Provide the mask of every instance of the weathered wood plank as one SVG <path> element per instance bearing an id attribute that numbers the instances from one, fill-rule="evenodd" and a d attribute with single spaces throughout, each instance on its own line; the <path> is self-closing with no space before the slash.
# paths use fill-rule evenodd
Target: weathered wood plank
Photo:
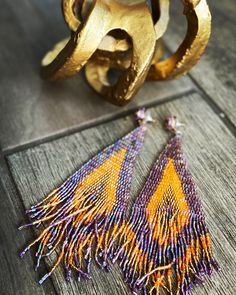
<path id="1" fill-rule="evenodd" d="M 236 147 L 236 140 L 218 117 L 197 93 L 162 105 L 151 109 L 153 115 L 157 121 L 154 125 L 149 127 L 144 147 L 137 163 L 133 184 L 133 200 L 141 187 L 152 165 L 166 142 L 168 135 L 161 126 L 164 118 L 170 114 L 175 114 L 186 124 L 183 148 L 185 152 L 192 172 L 197 184 L 207 218 L 207 223 L 212 234 L 215 255 L 222 268 L 221 272 L 213 276 L 211 280 L 207 281 L 206 285 L 192 293 L 207 294 L 234 294 L 236 290 L 234 279 L 236 274 L 234 263 L 236 257 L 235 248 L 235 194 L 236 185 L 234 181 L 236 174 L 236 159 L 235 155 Z M 33 204 L 59 184 L 83 163 L 100 150 L 120 137 L 133 128 L 134 124 L 130 116 L 122 119 L 116 120 L 49 143 L 44 144 L 9 156 L 8 160 L 18 188 L 22 196 L 23 202 L 26 208 Z M 102 272 L 95 267 L 93 271 L 93 279 L 87 282 L 66 284 L 63 279 L 63 271 L 60 267 L 52 277 L 56 290 L 60 294 L 130 294 L 128 290 L 123 283 L 117 269 L 108 275 Z"/>
<path id="2" fill-rule="evenodd" d="M 36 0 L 22 0 L 20 6 L 10 1 L 0 0 L 1 9 L 0 14 L 1 23 L 0 36 L 1 41 L 0 54 L 0 70 L 1 74 L 0 81 L 0 108 L 1 112 L 0 121 L 0 146 L 4 150 L 57 134 L 62 133 L 66 130 L 86 126 L 92 123 L 105 120 L 134 108 L 138 105 L 143 105 L 162 100 L 171 96 L 183 93 L 193 88 L 191 81 L 186 77 L 178 81 L 155 83 L 146 83 L 133 102 L 124 108 L 113 106 L 101 99 L 87 84 L 82 74 L 68 80 L 55 83 L 42 81 L 39 76 L 39 68 L 42 57 L 56 42 L 65 37 L 68 33 L 61 14 L 59 1 L 51 0 L 40 1 Z"/>
<path id="3" fill-rule="evenodd" d="M 50 295 L 56 294 L 50 279 L 43 288 L 38 288 L 37 283 L 35 285 L 36 275 L 32 268 L 33 259 L 29 255 L 23 264 L 18 255 L 18 250 L 22 247 L 22 243 L 26 243 L 32 235 L 32 232 L 19 233 L 17 227 L 24 219 L 23 212 L 24 212 L 22 203 L 10 177 L 4 160 L 1 157 L 0 162 L 0 215 L 1 213 L 0 221 L 0 266 L 0 294 L 9 295 L 19 294 L 20 295 L 29 295 L 33 294 L 37 295 L 52 294 Z M 39 272 L 45 272 L 45 266 Z"/>
<path id="4" fill-rule="evenodd" d="M 222 111 L 232 122 L 236 127 L 236 81 L 235 77 L 236 59 L 236 50 L 235 52 L 236 42 L 235 34 L 236 20 L 235 18 L 236 10 L 235 0 L 226 0 L 223 5 L 221 1 L 208 0 L 209 5 L 212 12 L 212 35 L 207 49 L 204 55 L 197 65 L 191 70 L 190 75 L 196 82 L 214 101 Z M 172 12 L 173 20 L 165 40 L 165 43 L 171 51 L 179 45 L 185 33 L 184 18 L 182 12 L 181 1 L 177 1 L 172 3 Z"/>

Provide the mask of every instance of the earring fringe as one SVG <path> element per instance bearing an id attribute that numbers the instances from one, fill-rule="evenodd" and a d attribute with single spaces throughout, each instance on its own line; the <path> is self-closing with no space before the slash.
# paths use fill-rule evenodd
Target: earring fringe
<path id="1" fill-rule="evenodd" d="M 71 278 L 71 271 L 75 270 L 79 278 L 89 278 L 91 261 L 93 257 L 99 266 L 109 272 L 108 258 L 113 249 L 116 238 L 119 234 L 124 223 L 125 213 L 130 192 L 131 180 L 136 157 L 140 150 L 143 143 L 146 127 L 139 115 L 144 113 L 144 110 L 140 110 L 137 117 L 141 125 L 114 144 L 104 150 L 89 161 L 63 183 L 60 187 L 56 189 L 43 200 L 29 209 L 27 213 L 32 221 L 30 224 L 23 225 L 19 229 L 35 226 L 44 228 L 38 237 L 20 253 L 21 258 L 34 245 L 38 244 L 36 270 L 37 270 L 43 257 L 49 257 L 54 251 L 59 255 L 52 269 L 38 282 L 41 284 L 50 276 L 59 264 L 64 263 L 66 271 L 66 278 L 69 282 Z"/>
<path id="2" fill-rule="evenodd" d="M 213 271 L 219 269 L 218 265 L 213 256 L 210 235 L 206 225 L 200 201 L 197 195 L 194 183 L 190 174 L 187 169 L 185 160 L 182 153 L 181 148 L 182 136 L 177 127 L 175 120 L 171 118 L 172 121 L 168 121 L 169 129 L 175 132 L 175 136 L 171 139 L 157 162 L 154 166 L 146 183 L 136 201 L 133 207 L 130 219 L 123 227 L 113 259 L 113 263 L 118 259 L 124 274 L 124 281 L 128 283 L 134 294 L 141 289 L 144 294 L 160 294 L 161 289 L 165 289 L 171 294 L 180 294 L 187 295 L 194 285 L 201 284 L 204 280 L 205 275 L 211 275 Z"/>

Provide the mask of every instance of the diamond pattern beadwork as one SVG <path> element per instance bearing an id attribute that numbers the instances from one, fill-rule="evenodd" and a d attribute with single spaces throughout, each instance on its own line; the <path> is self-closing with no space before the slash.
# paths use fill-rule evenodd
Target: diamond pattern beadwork
<path id="1" fill-rule="evenodd" d="M 195 186 L 191 176 L 186 167 L 186 163 L 181 150 L 181 135 L 177 133 L 170 141 L 161 155 L 158 162 L 154 165 L 148 178 L 144 186 L 133 207 L 131 216 L 128 222 L 124 225 L 113 261 L 120 260 L 120 264 L 125 276 L 125 282 L 127 282 L 135 295 L 137 290 L 141 289 L 146 294 L 159 294 L 163 288 L 169 294 L 181 294 L 186 295 L 193 286 L 202 282 L 205 274 L 210 275 L 214 269 L 218 270 L 218 266 L 213 257 L 211 242 L 208 230 L 206 226 L 201 204 L 196 192 Z"/>
<path id="2" fill-rule="evenodd" d="M 131 179 L 136 157 L 143 143 L 146 126 L 142 124 L 129 134 L 101 152 L 89 161 L 76 172 L 58 188 L 56 189 L 47 197 L 43 201 L 32 207 L 27 212 L 32 220 L 31 224 L 23 225 L 20 229 L 31 226 L 41 226 L 45 228 L 41 233 L 20 255 L 23 256 L 33 245 L 38 244 L 36 269 L 38 268 L 41 258 L 50 256 L 55 250 L 58 254 L 58 257 L 51 271 L 44 276 L 39 282 L 41 284 L 48 278 L 59 264 L 64 263 L 66 270 L 66 278 L 70 281 L 72 269 L 76 271 L 78 278 L 83 277 L 90 277 L 90 266 L 92 258 L 95 258 L 98 265 L 109 271 L 108 259 L 109 255 L 112 251 L 114 242 L 119 234 L 121 226 L 124 222 L 124 217 L 130 192 Z M 141 124 L 142 118 L 138 118 Z"/>

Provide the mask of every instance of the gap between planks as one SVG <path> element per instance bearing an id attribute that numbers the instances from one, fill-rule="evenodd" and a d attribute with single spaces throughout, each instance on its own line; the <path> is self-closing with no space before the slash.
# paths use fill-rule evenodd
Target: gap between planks
<path id="1" fill-rule="evenodd" d="M 156 152 L 166 141 L 168 134 L 160 128 L 156 129 L 156 125 L 160 126 L 164 118 L 169 112 L 178 114 L 179 118 L 184 118 L 188 127 L 185 131 L 184 149 L 191 165 L 191 170 L 194 175 L 204 201 L 204 206 L 209 226 L 213 234 L 213 240 L 215 251 L 223 270 L 208 282 L 205 288 L 195 290 L 200 294 L 226 294 L 230 289 L 234 294 L 235 287 L 232 280 L 234 273 L 233 262 L 235 238 L 233 234 L 233 211 L 234 205 L 233 191 L 235 184 L 231 180 L 235 174 L 234 163 L 234 137 L 219 117 L 215 115 L 210 106 L 197 94 L 185 98 L 182 105 L 180 101 L 171 102 L 167 107 L 165 103 L 161 107 L 151 110 L 158 120 L 154 126 L 150 126 L 149 135 L 145 143 L 144 151 L 140 156 L 140 160 L 137 168 L 139 172 L 135 174 L 135 196 L 143 181 L 143 176 L 150 168 L 156 156 Z M 56 142 L 51 142 L 39 147 L 9 157 L 10 167 L 26 206 L 38 200 L 40 194 L 44 195 L 52 187 L 62 178 L 77 167 L 80 162 L 84 162 L 85 153 L 88 158 L 99 149 L 101 144 L 106 146 L 106 141 L 112 141 L 121 132 L 134 123 L 127 119 L 126 121 L 110 123 L 109 126 L 99 126 L 72 136 L 69 141 L 62 138 Z M 88 290 L 88 294 L 95 294 L 94 290 L 99 287 L 92 282 L 78 286 L 74 282 L 70 286 L 65 284 L 61 281 L 63 273 L 59 268 L 57 275 L 53 277 L 53 281 L 60 294 L 77 294 L 86 294 L 83 290 Z M 108 277 L 124 289 L 120 281 L 120 276 L 114 272 L 114 277 Z M 99 272 L 95 271 L 96 278 L 101 277 L 106 283 L 110 280 L 104 276 Z M 104 294 L 105 286 L 101 280 L 98 294 Z M 78 151 L 73 148 L 79 142 L 85 142 Z M 91 131 L 88 142 L 83 141 Z M 208 129 L 201 123 L 208 121 Z M 129 294 L 123 289 L 118 294 Z M 113 130 L 115 125 L 117 129 L 109 134 L 108 130 Z M 109 137 L 104 141 L 105 133 Z M 37 179 L 41 180 L 39 184 Z"/>
<path id="2" fill-rule="evenodd" d="M 32 148 L 38 145 L 50 142 L 50 141 L 62 138 L 66 136 L 71 135 L 84 130 L 103 124 L 107 123 L 112 121 L 132 114 L 140 108 L 144 107 L 148 108 L 153 107 L 167 103 L 175 100 L 180 99 L 186 96 L 196 93 L 196 89 L 193 89 L 167 97 L 163 97 L 163 99 L 158 101 L 152 102 L 137 106 L 135 106 L 128 110 L 123 111 L 125 112 L 109 115 L 109 114 L 105 117 L 94 120 L 89 121 L 84 124 L 82 124 L 78 127 L 66 128 L 68 129 L 53 134 L 37 140 L 11 148 L 7 148 L 1 151 L 0 153 L 6 157 L 18 152 L 23 151 L 27 149 Z"/>

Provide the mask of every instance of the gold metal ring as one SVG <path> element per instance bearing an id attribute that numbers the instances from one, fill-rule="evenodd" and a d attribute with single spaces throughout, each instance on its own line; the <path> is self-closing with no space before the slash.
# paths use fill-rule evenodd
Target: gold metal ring
<path id="1" fill-rule="evenodd" d="M 115 87 L 111 85 L 109 80 L 108 75 L 110 69 L 126 70 L 130 67 L 130 63 L 132 59 L 132 50 L 128 50 L 125 52 L 106 52 L 101 50 L 97 50 L 91 58 L 86 65 L 85 70 L 86 77 L 88 82 L 93 88 L 97 92 L 103 95 L 110 100 L 113 100 L 112 96 L 113 92 L 110 92 L 110 96 L 107 96 L 107 90 Z M 169 20 L 169 0 L 160 0 L 160 5 L 157 6 L 159 11 L 158 16 L 159 17 L 154 27 L 155 31 L 156 39 L 156 48 L 154 53 L 152 59 L 150 66 L 146 68 L 146 75 L 148 74 L 149 68 L 152 64 L 155 65 L 158 61 L 160 57 L 160 51 L 159 40 L 165 32 L 167 28 Z M 145 35 L 140 38 L 144 39 Z M 141 47 L 141 41 L 140 44 Z"/>
<path id="2" fill-rule="evenodd" d="M 211 28 L 211 17 L 206 0 L 182 0 L 188 25 L 187 33 L 184 40 L 176 52 L 164 61 L 160 61 L 160 39 L 166 31 L 169 20 L 169 0 L 152 0 L 152 14 L 147 4 L 136 2 L 142 0 L 125 0 L 62 0 L 62 5 L 65 21 L 72 30 L 71 37 L 60 42 L 43 58 L 41 72 L 44 79 L 57 80 L 71 76 L 79 72 L 84 65 L 86 65 L 86 76 L 88 81 L 93 88 L 111 102 L 118 105 L 122 105 L 128 102 L 138 90 L 145 79 L 155 80 L 172 79 L 188 72 L 201 56 L 209 40 Z M 110 84 L 108 77 L 108 73 L 111 68 L 123 70 L 115 86 Z"/>
<path id="3" fill-rule="evenodd" d="M 148 79 L 153 80 L 161 80 L 172 79 L 187 73 L 198 61 L 202 55 L 208 43 L 210 37 L 211 27 L 211 16 L 209 8 L 207 4 L 206 0 L 182 0 L 184 7 L 184 14 L 186 15 L 187 23 L 187 33 L 184 40 L 175 53 L 167 59 L 156 64 L 152 66 L 148 75 Z"/>
<path id="4" fill-rule="evenodd" d="M 62 0 L 62 8 L 64 19 L 68 26 L 71 31 L 75 31 L 79 28 L 83 21 L 88 15 L 94 0 Z M 152 14 L 158 15 L 158 19 L 155 23 L 156 39 L 159 40 L 166 30 L 168 25 L 169 19 L 169 0 L 152 0 Z M 131 3 L 136 2 L 133 0 L 126 0 L 127 3 Z M 103 46 L 102 50 L 111 51 L 104 46 Z M 127 40 L 126 48 L 128 48 L 130 45 Z M 121 46 L 118 50 L 123 50 Z M 81 13 L 79 17 L 78 11 Z"/>
<path id="5" fill-rule="evenodd" d="M 152 80 L 161 80 L 172 79 L 185 74 L 197 63 L 204 51 L 208 43 L 211 30 L 211 15 L 206 0 L 186 0 L 183 1 L 184 9 L 184 13 L 186 16 L 188 26 L 187 33 L 184 40 L 175 53 L 165 60 L 160 62 L 156 59 L 153 59 L 152 65 L 148 74 L 147 79 Z M 163 17 L 161 17 L 155 26 L 156 34 L 158 34 L 158 28 L 160 24 L 159 35 L 160 38 L 165 31 L 162 24 L 164 21 L 164 28 L 167 23 L 165 20 L 167 16 L 168 9 L 163 9 L 164 5 L 169 5 L 165 3 L 170 1 L 160 1 L 160 9 Z M 124 61 L 123 68 L 126 68 L 128 61 L 122 54 Z M 116 64 L 112 60 L 110 64 Z M 96 59 L 100 58 L 97 54 Z M 122 62 L 119 57 L 121 66 Z M 92 62 L 95 66 L 95 61 Z M 90 84 L 92 82 L 90 78 Z M 100 74 L 101 70 L 99 70 Z"/>
<path id="6" fill-rule="evenodd" d="M 42 63 L 42 76 L 47 79 L 55 80 L 71 76 L 77 73 L 88 61 L 98 48 L 103 39 L 109 32 L 118 28 L 128 34 L 132 42 L 132 61 L 129 68 L 123 72 L 119 80 L 116 85 L 102 88 L 101 92 L 107 100 L 119 105 L 127 103 L 136 92 L 144 81 L 151 63 L 155 48 L 155 32 L 153 26 L 152 18 L 148 6 L 144 3 L 134 4 L 131 9 L 130 5 L 122 4 L 114 0 L 96 0 L 93 5 L 91 10 L 85 22 L 78 28 L 76 32 L 72 32 L 71 38 L 66 45 L 62 42 L 54 48 L 54 50 L 47 54 Z"/>

